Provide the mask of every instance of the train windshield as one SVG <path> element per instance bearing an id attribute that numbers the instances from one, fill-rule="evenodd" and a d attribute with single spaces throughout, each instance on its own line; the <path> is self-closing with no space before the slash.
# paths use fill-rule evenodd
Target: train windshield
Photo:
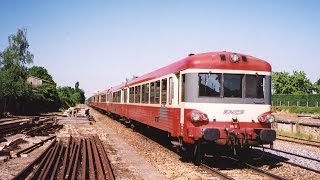
<path id="1" fill-rule="evenodd" d="M 266 85 L 266 79 L 265 81 L 266 76 L 262 75 L 235 74 L 226 74 L 204 73 L 198 74 L 199 82 L 199 97 L 222 97 L 245 98 L 264 98 L 264 88 Z"/>

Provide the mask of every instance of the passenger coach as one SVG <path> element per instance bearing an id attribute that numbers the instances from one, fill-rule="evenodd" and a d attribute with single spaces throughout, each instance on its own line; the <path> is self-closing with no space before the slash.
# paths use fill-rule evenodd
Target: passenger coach
<path id="1" fill-rule="evenodd" d="M 275 131 L 271 129 L 271 125 L 274 121 L 274 117 L 271 113 L 271 65 L 263 60 L 243 54 L 227 52 L 210 52 L 196 55 L 192 54 L 181 60 L 145 75 L 138 77 L 94 95 L 91 99 L 90 105 L 105 111 L 130 123 L 139 122 L 166 132 L 175 140 L 174 144 L 184 150 L 191 151 L 194 157 L 195 163 L 199 164 L 204 153 L 209 153 L 222 146 L 229 147 L 236 152 L 254 145 L 267 144 L 272 144 L 276 137 Z"/>

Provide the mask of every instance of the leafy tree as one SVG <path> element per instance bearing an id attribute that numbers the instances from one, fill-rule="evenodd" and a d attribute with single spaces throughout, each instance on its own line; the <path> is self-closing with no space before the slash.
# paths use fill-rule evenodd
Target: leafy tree
<path id="1" fill-rule="evenodd" d="M 29 46 L 26 35 L 26 29 L 18 29 L 18 30 L 17 34 L 8 36 L 9 45 L 4 51 L 0 53 L 0 67 L 5 70 L 9 70 L 15 74 L 15 78 L 19 78 L 26 79 L 27 74 L 25 65 L 33 63 L 33 54 L 32 54 L 28 51 Z"/>
<path id="2" fill-rule="evenodd" d="M 293 89 L 290 78 L 290 74 L 287 72 L 273 72 L 272 77 L 272 87 L 274 91 L 275 94 L 291 94 L 293 90 Z"/>
<path id="3" fill-rule="evenodd" d="M 4 110 L 9 104 L 14 110 L 17 105 L 16 102 L 18 102 L 18 98 L 21 98 L 22 96 L 31 92 L 30 86 L 26 84 L 25 80 L 27 76 L 27 69 L 25 65 L 29 64 L 33 62 L 33 56 L 28 49 L 29 45 L 26 36 L 26 29 L 18 29 L 17 33 L 8 37 L 9 45 L 3 52 L 0 52 L 0 102 L 2 101 L 4 104 Z"/>
<path id="4" fill-rule="evenodd" d="M 72 99 L 73 89 L 70 87 L 64 86 L 66 87 L 58 87 L 57 89 L 60 101 L 61 101 L 61 106 L 62 108 L 66 108 L 74 106 L 75 104 L 74 100 Z"/>
<path id="5" fill-rule="evenodd" d="M 272 77 L 272 84 L 273 90 L 275 94 L 311 94 L 315 89 L 313 85 L 310 80 L 306 77 L 306 74 L 302 71 L 294 71 L 292 76 L 287 72 L 273 72 Z"/>
<path id="6" fill-rule="evenodd" d="M 56 88 L 55 84 L 43 83 L 45 84 L 43 84 L 35 89 L 35 93 L 34 94 L 35 96 L 41 104 L 41 111 L 45 111 L 46 112 L 50 111 L 54 111 L 58 110 L 60 105 L 60 101 L 57 89 Z"/>
<path id="7" fill-rule="evenodd" d="M 311 82 L 306 76 L 305 72 L 301 71 L 294 71 L 293 74 L 292 79 L 293 83 L 292 81 L 293 88 L 294 90 L 292 94 L 312 94 L 315 89 L 314 85 Z"/>
<path id="8" fill-rule="evenodd" d="M 320 80 L 319 78 L 315 84 L 315 91 L 318 93 L 316 94 L 320 94 Z"/>
<path id="9" fill-rule="evenodd" d="M 79 88 L 79 82 L 76 82 L 75 84 L 75 88 L 69 87 L 68 86 L 62 87 L 58 87 L 58 92 L 61 103 L 61 107 L 63 108 L 67 108 L 75 105 L 79 103 L 84 103 L 85 101 L 84 91 L 83 90 Z"/>
<path id="10" fill-rule="evenodd" d="M 37 77 L 48 81 L 54 83 L 52 76 L 48 73 L 47 69 L 43 68 L 45 67 L 38 66 L 34 66 L 28 69 L 28 75 L 31 76 Z"/>

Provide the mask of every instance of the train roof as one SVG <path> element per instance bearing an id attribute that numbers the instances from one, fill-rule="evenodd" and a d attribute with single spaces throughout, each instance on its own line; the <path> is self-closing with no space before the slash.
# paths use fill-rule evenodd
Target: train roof
<path id="1" fill-rule="evenodd" d="M 240 70 L 245 70 L 260 71 L 271 72 L 271 65 L 267 62 L 263 60 L 251 56 L 238 53 L 226 52 L 225 50 L 220 52 L 210 52 L 198 54 L 192 54 L 176 62 L 144 75 L 138 77 L 121 84 L 121 85 L 116 86 L 109 89 L 112 92 L 122 88 L 157 78 L 168 74 L 175 73 L 188 69 L 217 69 Z M 238 61 L 234 62 L 230 58 L 235 54 L 239 57 Z"/>

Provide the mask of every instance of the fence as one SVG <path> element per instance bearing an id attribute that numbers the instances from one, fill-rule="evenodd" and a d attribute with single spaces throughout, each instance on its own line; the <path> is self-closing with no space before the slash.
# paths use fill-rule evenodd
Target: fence
<path id="1" fill-rule="evenodd" d="M 301 95 L 284 95 L 278 94 L 276 95 L 272 95 L 272 106 L 294 106 L 313 107 L 319 107 L 320 100 L 320 96 L 319 94 Z"/>

